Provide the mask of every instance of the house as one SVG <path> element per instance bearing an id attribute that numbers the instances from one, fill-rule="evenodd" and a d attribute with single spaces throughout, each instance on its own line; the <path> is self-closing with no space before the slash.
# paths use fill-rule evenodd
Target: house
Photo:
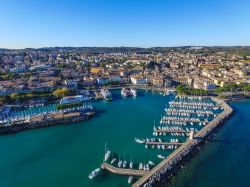
<path id="1" fill-rule="evenodd" d="M 144 75 L 139 75 L 141 74 L 137 75 L 133 75 L 130 77 L 132 84 L 137 85 L 143 85 L 147 84 L 147 79 L 142 76 Z"/>
<path id="2" fill-rule="evenodd" d="M 160 77 L 154 77 L 153 80 L 153 86 L 158 87 L 162 87 L 164 84 L 164 79 Z"/>

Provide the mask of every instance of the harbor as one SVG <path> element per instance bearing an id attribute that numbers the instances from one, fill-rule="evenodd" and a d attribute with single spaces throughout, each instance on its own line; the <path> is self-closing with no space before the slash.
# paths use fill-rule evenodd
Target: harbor
<path id="1" fill-rule="evenodd" d="M 113 102 L 99 101 L 92 103 L 97 115 L 91 120 L 84 122 L 84 125 L 75 125 L 56 127 L 32 131 L 37 134 L 49 132 L 58 134 L 56 139 L 63 140 L 66 134 L 70 133 L 69 137 L 81 148 L 77 151 L 79 155 L 73 159 L 63 159 L 59 158 L 58 162 L 64 162 L 63 167 L 74 172 L 72 174 L 65 171 L 68 177 L 72 177 L 73 181 L 70 182 L 78 186 L 82 186 L 82 180 L 88 186 L 105 186 L 114 185 L 127 186 L 130 176 L 134 176 L 133 181 L 136 186 L 142 179 L 146 179 L 143 184 L 148 182 L 153 175 L 162 169 L 159 165 L 163 166 L 166 159 L 170 159 L 172 154 L 186 146 L 185 140 L 190 137 L 190 132 L 194 130 L 194 139 L 199 130 L 208 126 L 197 123 L 192 124 L 188 121 L 186 125 L 168 124 L 160 124 L 160 120 L 165 114 L 165 108 L 168 101 L 172 101 L 173 96 L 164 96 L 156 92 L 138 90 L 138 95 L 136 98 L 132 97 L 125 98 L 121 96 L 120 90 L 112 91 Z M 108 148 L 112 153 L 108 161 L 103 163 L 104 154 L 103 153 L 104 142 L 108 142 Z M 92 170 L 98 167 L 102 168 L 101 174 L 91 181 L 88 176 Z M 86 146 L 82 148 L 82 142 L 93 140 L 92 146 Z M 153 149 L 151 145 L 146 148 L 145 145 L 153 142 L 157 142 L 160 146 L 159 150 L 156 144 Z M 117 165 L 119 160 L 127 162 L 126 168 Z M 24 136 L 29 137 L 28 132 L 17 134 L 16 138 Z M 134 120 L 122 120 L 124 117 L 124 112 Z M 135 137 L 145 142 L 141 144 L 135 141 Z M 98 136 L 98 140 L 92 139 L 94 133 Z M 68 158 L 72 158 L 69 153 L 63 152 Z M 145 101 L 149 103 L 150 108 L 144 106 Z M 213 115 L 206 117 L 210 123 Z M 111 164 L 113 157 L 117 159 L 115 163 Z M 131 159 L 134 164 L 132 170 L 130 166 Z M 219 109 L 216 114 L 218 118 L 220 111 Z M 166 141 L 172 145 L 164 145 Z M 59 184 L 52 180 L 53 185 Z M 76 146 L 71 151 L 75 152 Z M 177 138 L 179 142 L 174 143 Z M 143 115 L 150 112 L 150 115 Z M 111 119 L 110 116 L 117 116 Z M 178 137 L 176 133 L 181 133 Z M 148 163 L 154 163 L 155 165 L 151 165 Z M 66 180 L 64 184 L 69 184 Z M 165 149 L 161 148 L 163 144 Z M 97 146 L 100 150 L 96 150 Z M 138 168 L 142 165 L 141 169 Z M 152 112 L 152 106 L 154 109 Z M 203 118 L 201 115 L 199 118 Z"/>
<path id="2" fill-rule="evenodd" d="M 161 182 L 162 179 L 171 178 L 172 176 L 168 176 L 172 169 L 176 169 L 175 166 L 191 153 L 199 144 L 203 142 L 208 135 L 226 118 L 233 112 L 232 108 L 223 101 L 217 98 L 211 97 L 187 96 L 175 96 L 174 101 L 169 101 L 166 106 L 165 113 L 160 121 L 160 126 L 156 127 L 154 124 L 153 132 L 153 136 L 166 136 L 169 131 L 171 136 L 184 136 L 189 138 L 175 139 L 171 138 L 170 141 L 164 141 L 160 138 L 149 138 L 143 139 L 135 138 L 135 141 L 140 144 L 145 144 L 146 149 L 150 148 L 155 149 L 155 145 L 158 150 L 175 150 L 170 155 L 166 156 L 158 154 L 157 157 L 164 160 L 155 166 L 150 168 L 149 164 L 139 163 L 139 170 L 149 171 L 148 173 L 143 175 L 140 179 L 133 184 L 134 187 L 149 186 L 154 186 Z M 110 158 L 111 151 L 105 148 L 105 158 L 101 168 L 114 174 L 123 175 L 131 175 L 128 180 L 129 185 L 130 184 L 133 176 L 138 176 L 134 170 L 132 160 L 130 163 L 129 169 L 126 168 L 127 162 L 124 155 L 124 160 L 120 160 L 120 155 L 118 161 L 118 167 L 114 167 L 112 164 L 116 162 L 118 158 L 113 158 L 113 151 L 112 154 L 112 159 L 111 164 L 107 163 Z M 195 126 L 197 128 L 183 129 L 178 126 Z M 188 111 L 182 109 L 184 108 L 188 109 Z M 136 175 L 132 175 L 134 171 Z M 175 111 L 174 113 L 168 111 Z M 151 160 L 149 163 L 153 163 Z"/>

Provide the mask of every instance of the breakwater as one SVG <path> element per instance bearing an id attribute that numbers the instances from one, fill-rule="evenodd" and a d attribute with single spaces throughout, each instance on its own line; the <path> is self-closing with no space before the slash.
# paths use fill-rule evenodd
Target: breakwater
<path id="1" fill-rule="evenodd" d="M 219 106 L 223 108 L 223 112 L 221 113 L 217 116 L 204 127 L 194 135 L 194 139 L 189 139 L 171 154 L 165 159 L 161 162 L 148 173 L 141 178 L 135 183 L 134 182 L 133 187 L 148 186 L 154 186 L 161 182 L 162 180 L 167 178 L 169 179 L 173 176 L 171 175 L 171 171 L 175 170 L 177 165 L 184 159 L 189 155 L 190 155 L 195 148 L 204 141 L 207 136 L 224 120 L 233 112 L 233 109 L 225 102 L 224 101 L 214 97 L 210 98 L 215 102 L 219 104 Z"/>
<path id="2" fill-rule="evenodd" d="M 6 134 L 15 133 L 24 130 L 31 129 L 48 127 L 57 125 L 61 125 L 71 123 L 83 121 L 88 119 L 94 115 L 95 111 L 92 109 L 87 111 L 83 110 L 79 110 L 70 112 L 61 112 L 43 113 L 29 117 L 24 118 L 20 118 L 12 121 L 8 121 L 4 124 L 0 126 L 0 134 Z"/>

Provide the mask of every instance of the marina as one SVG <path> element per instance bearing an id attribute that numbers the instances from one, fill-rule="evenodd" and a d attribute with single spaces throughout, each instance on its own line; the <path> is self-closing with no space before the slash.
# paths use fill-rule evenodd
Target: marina
<path id="1" fill-rule="evenodd" d="M 84 174 L 90 181 L 86 181 L 89 186 L 98 186 L 114 184 L 131 184 L 140 186 L 146 184 L 149 180 L 153 183 L 152 176 L 159 172 L 162 172 L 163 163 L 167 159 L 172 158 L 172 154 L 186 146 L 186 141 L 189 141 L 190 133 L 194 131 L 194 138 L 198 135 L 207 136 L 204 134 L 199 135 L 200 129 L 203 129 L 208 126 L 213 119 L 213 115 L 209 116 L 196 116 L 203 120 L 207 119 L 209 123 L 201 126 L 197 123 L 191 124 L 191 122 L 187 122 L 186 126 L 182 126 L 173 123 L 167 124 L 160 124 L 160 120 L 159 117 L 162 113 L 162 111 L 166 112 L 164 109 L 167 102 L 172 100 L 174 96 L 164 97 L 157 93 L 147 92 L 140 90 L 136 99 L 123 99 L 119 92 L 120 91 L 111 91 L 114 99 L 113 102 L 100 102 L 92 103 L 97 112 L 97 116 L 100 115 L 100 119 L 99 123 L 95 122 L 97 118 L 84 122 L 87 124 L 81 127 L 87 132 L 81 132 L 85 135 L 80 139 L 90 137 L 90 133 L 87 129 L 91 128 L 91 124 L 94 125 L 91 132 L 99 134 L 98 144 L 94 147 L 103 147 L 103 142 L 108 142 L 107 150 L 105 147 L 105 155 L 101 152 L 97 154 L 92 151 L 97 150 L 91 147 L 90 151 L 93 158 L 88 158 L 82 155 L 81 156 L 90 163 Z M 134 122 L 130 121 L 131 127 L 130 125 L 129 137 L 124 137 L 124 132 L 128 132 L 127 121 L 125 122 L 120 121 L 123 117 L 123 111 L 126 109 L 122 107 L 125 101 L 128 107 L 132 112 L 128 114 L 139 119 Z M 153 116 L 143 116 L 143 113 L 151 111 L 150 109 L 145 108 L 141 105 L 140 109 L 134 107 L 136 102 L 143 104 L 146 100 L 153 103 L 150 105 L 158 109 L 153 112 Z M 100 111 L 105 110 L 109 112 L 113 112 L 114 116 L 120 116 L 113 123 L 104 117 L 108 114 L 100 114 Z M 88 177 L 98 166 L 102 169 L 96 176 L 91 179 Z M 103 129 L 106 128 L 113 128 L 112 135 Z M 216 117 L 220 117 L 220 110 L 214 110 Z M 135 124 L 144 122 L 147 125 L 143 127 Z M 159 120 L 159 124 L 153 122 L 158 118 Z M 114 144 L 115 140 L 119 140 L 119 144 Z M 82 168 L 79 180 L 82 180 Z M 96 125 L 105 123 L 105 126 Z M 176 133 L 181 133 L 179 138 Z M 117 130 L 117 124 L 119 121 L 119 127 Z M 104 136 L 99 132 L 105 132 Z M 120 143 L 124 145 L 121 149 Z M 85 164 L 81 166 L 85 169 Z M 157 138 L 154 132 L 157 132 Z M 116 108 L 117 104 L 120 109 Z M 140 116 L 141 114 L 142 118 L 137 118 Z M 139 181 L 137 177 L 143 177 L 139 179 Z M 87 164 L 84 160 L 83 163 Z M 163 114 L 167 116 L 169 114 Z M 146 121 L 152 121 L 149 123 Z M 133 111 L 132 108 L 136 109 Z M 215 102 L 220 102 L 216 100 Z M 164 135 L 164 130 L 166 134 Z M 76 176 L 78 175 L 74 172 Z"/>
<path id="2" fill-rule="evenodd" d="M 132 186 L 136 187 L 145 186 L 153 186 L 160 182 L 161 177 L 163 177 L 176 165 L 194 149 L 197 145 L 201 143 L 204 138 L 224 119 L 231 114 L 232 110 L 223 100 L 211 97 L 187 96 L 174 96 L 174 100 L 167 103 L 164 113 L 159 122 L 161 126 L 156 127 L 154 124 L 153 132 L 153 136 L 166 136 L 177 137 L 175 136 L 189 137 L 186 139 L 174 139 L 172 138 L 167 141 L 160 138 L 147 138 L 143 139 L 135 138 L 135 142 L 141 144 L 145 144 L 145 149 L 156 148 L 159 150 L 176 150 L 168 156 L 158 154 L 157 157 L 164 160 L 153 168 L 149 168 L 149 164 L 143 164 L 142 161 L 139 165 L 139 170 L 134 170 L 132 160 L 129 165 L 131 167 L 127 169 L 127 162 L 125 159 L 125 153 L 122 161 L 119 154 L 117 167 L 113 166 L 118 158 L 113 158 L 113 152 L 112 157 L 111 164 L 108 163 L 111 154 L 111 150 L 106 150 L 106 144 L 105 147 L 105 152 L 104 161 L 102 164 L 102 169 L 118 175 L 126 175 L 130 176 L 127 183 L 132 184 L 132 176 L 143 176 Z M 128 89 L 122 88 L 121 95 L 126 97 L 131 95 Z M 147 173 L 136 173 L 141 170 L 149 172 Z M 179 127 L 181 126 L 193 126 L 190 128 L 186 127 L 186 129 Z M 169 132 L 169 135 L 165 134 Z"/>

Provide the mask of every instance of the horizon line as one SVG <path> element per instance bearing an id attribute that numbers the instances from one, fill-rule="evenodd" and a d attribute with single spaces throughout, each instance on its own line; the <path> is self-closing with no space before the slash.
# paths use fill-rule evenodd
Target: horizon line
<path id="1" fill-rule="evenodd" d="M 160 48 L 172 48 L 189 47 L 250 47 L 250 45 L 179 45 L 175 46 L 156 46 L 148 47 L 130 46 L 62 46 L 38 47 L 33 47 L 15 48 L 10 48 L 0 47 L 0 50 L 17 50 L 34 49 L 38 49 L 55 48 L 139 48 L 143 49 Z"/>

